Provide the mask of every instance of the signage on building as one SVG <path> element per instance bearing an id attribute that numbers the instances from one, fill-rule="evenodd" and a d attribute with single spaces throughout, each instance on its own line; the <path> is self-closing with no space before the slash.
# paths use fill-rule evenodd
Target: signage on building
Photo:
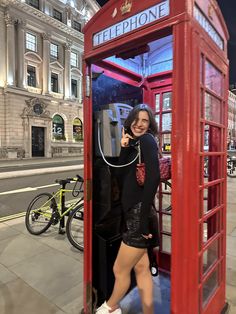
<path id="1" fill-rule="evenodd" d="M 137 14 L 132 16 L 101 31 L 93 35 L 93 46 L 97 46 L 123 35 L 139 28 L 169 15 L 170 9 L 169 4 L 169 0 L 166 0 L 149 8 L 142 11 Z"/>
<path id="2" fill-rule="evenodd" d="M 195 4 L 194 9 L 194 16 L 195 18 L 203 28 L 216 44 L 219 48 L 223 50 L 224 49 L 224 45 L 223 40 L 216 30 L 215 29 L 210 22 Z"/>

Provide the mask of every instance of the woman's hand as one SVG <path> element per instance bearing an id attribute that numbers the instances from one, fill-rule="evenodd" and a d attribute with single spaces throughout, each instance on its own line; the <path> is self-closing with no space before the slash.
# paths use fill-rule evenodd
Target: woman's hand
<path id="1" fill-rule="evenodd" d="M 129 140 L 134 138 L 130 135 L 131 134 L 125 133 L 124 128 L 122 128 L 122 134 L 121 143 L 121 147 L 128 147 L 129 145 Z"/>
<path id="2" fill-rule="evenodd" d="M 150 234 L 146 235 L 142 234 L 142 238 L 143 236 L 146 240 L 147 238 L 147 240 L 152 238 L 152 234 L 148 233 Z"/>

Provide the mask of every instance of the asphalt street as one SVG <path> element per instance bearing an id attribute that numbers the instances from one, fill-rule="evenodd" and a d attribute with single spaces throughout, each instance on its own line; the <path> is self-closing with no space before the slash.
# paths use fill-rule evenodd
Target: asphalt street
<path id="1" fill-rule="evenodd" d="M 83 175 L 83 158 L 71 158 L 61 158 L 46 160 L 41 159 L 0 161 L 0 220 L 2 220 L 19 215 L 23 214 L 26 210 L 30 202 L 37 194 L 45 192 L 51 193 L 56 191 L 60 186 L 54 182 L 57 179 L 62 179 L 75 176 L 76 174 Z M 72 197 L 71 193 L 67 193 L 67 200 L 70 200 Z M 73 190 L 73 186 L 72 184 L 67 187 Z"/>

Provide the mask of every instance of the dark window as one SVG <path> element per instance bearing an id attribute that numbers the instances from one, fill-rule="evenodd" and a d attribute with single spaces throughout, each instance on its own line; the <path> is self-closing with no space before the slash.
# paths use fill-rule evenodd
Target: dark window
<path id="1" fill-rule="evenodd" d="M 78 21 L 73 21 L 73 28 L 78 31 L 81 32 L 82 26 L 81 28 L 81 23 L 77 22 Z"/>
<path id="2" fill-rule="evenodd" d="M 39 0 L 28 0 L 27 3 L 31 6 L 37 9 L 39 9 Z"/>
<path id="3" fill-rule="evenodd" d="M 53 9 L 53 17 L 58 20 L 61 21 L 62 21 L 62 13 L 59 11 L 55 9 Z"/>
<path id="4" fill-rule="evenodd" d="M 71 81 L 71 88 L 72 96 L 76 97 L 77 99 L 77 92 L 78 94 L 77 89 L 77 80 L 73 79 Z"/>
<path id="5" fill-rule="evenodd" d="M 52 73 L 51 76 L 51 91 L 57 93 L 58 91 L 58 75 L 54 73 Z"/>
<path id="6" fill-rule="evenodd" d="M 36 87 L 36 71 L 35 67 L 31 66 L 28 65 L 27 68 L 27 85 L 29 86 Z"/>

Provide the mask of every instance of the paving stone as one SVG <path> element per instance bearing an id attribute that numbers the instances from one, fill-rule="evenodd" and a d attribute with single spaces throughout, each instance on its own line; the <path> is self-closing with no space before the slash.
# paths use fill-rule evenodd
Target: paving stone
<path id="1" fill-rule="evenodd" d="M 13 237 L 20 234 L 20 232 L 13 228 L 9 228 L 9 226 L 4 223 L 0 223 L 0 241 L 6 239 L 11 238 L 9 237 Z"/>
<path id="2" fill-rule="evenodd" d="M 0 264 L 0 284 L 5 284 L 14 280 L 17 279 L 17 276 L 6 268 L 4 265 Z"/>
<path id="3" fill-rule="evenodd" d="M 7 267 L 9 267 L 25 260 L 26 260 L 31 257 L 40 253 L 46 252 L 49 248 L 48 246 L 43 244 L 38 241 L 35 240 L 31 237 L 26 236 L 22 234 L 20 234 L 11 237 L 7 239 L 0 241 L 0 263 L 1 263 Z"/>
<path id="4" fill-rule="evenodd" d="M 50 300 L 53 300 L 54 298 L 63 294 L 80 283 L 83 279 L 83 269 L 81 264 L 76 260 L 56 250 L 51 249 L 51 250 L 42 253 L 28 258 L 20 263 L 17 264 L 9 268 L 14 272 L 14 273 L 28 284 L 33 288 L 46 297 Z"/>
<path id="5" fill-rule="evenodd" d="M 46 298 L 26 284 L 23 280 L 19 279 L 11 282 L 0 286 L 0 313 L 3 314 L 63 314 L 64 312 Z"/>

